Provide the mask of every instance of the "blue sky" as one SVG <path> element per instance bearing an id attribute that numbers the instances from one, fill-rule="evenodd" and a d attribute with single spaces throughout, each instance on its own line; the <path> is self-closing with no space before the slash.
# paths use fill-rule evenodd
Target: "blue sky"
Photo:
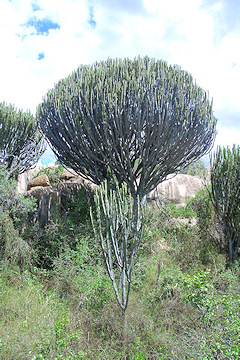
<path id="1" fill-rule="evenodd" d="M 170 64 L 176 64 L 193 75 L 199 85 L 208 92 L 213 101 L 214 114 L 218 119 L 218 133 L 216 144 L 227 145 L 240 144 L 240 97 L 239 93 L 240 73 L 240 0 L 90 0 L 0 0 L 0 39 L 1 43 L 0 72 L 0 101 L 5 101 L 25 110 L 30 109 L 33 113 L 47 91 L 57 82 L 68 75 L 80 65 L 117 57 L 121 58 L 126 57 L 133 58 L 139 55 L 152 57 L 165 60 Z"/>

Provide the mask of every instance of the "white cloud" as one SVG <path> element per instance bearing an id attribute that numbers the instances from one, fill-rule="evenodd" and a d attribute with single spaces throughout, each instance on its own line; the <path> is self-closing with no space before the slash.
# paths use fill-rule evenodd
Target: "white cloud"
<path id="1" fill-rule="evenodd" d="M 218 126 L 218 132 L 215 143 L 215 146 L 219 145 L 224 146 L 228 146 L 232 147 L 235 144 L 240 144 L 240 129 L 238 128 L 228 128 L 225 126 Z"/>
<path id="2" fill-rule="evenodd" d="M 229 128 L 229 124 L 233 124 L 236 128 L 240 129 L 236 119 L 240 118 L 240 105 L 238 88 L 240 81 L 240 28 L 235 28 L 216 39 L 216 31 L 220 23 L 215 21 L 215 17 L 222 15 L 225 2 L 221 1 L 211 2 L 211 6 L 206 7 L 207 0 L 142 0 L 123 0 L 50 0 L 35 0 L 38 10 L 33 12 L 32 0 L 0 0 L 0 39 L 1 43 L 0 74 L 0 101 L 12 102 L 18 107 L 25 109 L 29 108 L 34 112 L 36 107 L 48 89 L 53 87 L 55 82 L 69 74 L 81 64 L 107 59 L 109 57 L 133 57 L 146 55 L 167 61 L 172 64 L 177 64 L 191 73 L 199 85 L 209 92 L 214 101 L 214 110 L 221 126 Z M 34 29 L 22 25 L 27 23 L 33 16 L 37 19 L 48 19 L 59 25 L 59 29 L 49 31 L 48 35 L 37 35 Z M 91 6 L 93 19 L 96 23 L 95 28 L 89 23 Z M 40 53 L 44 54 L 43 60 L 37 60 Z M 218 139 L 223 141 L 223 137 L 219 135 Z"/>

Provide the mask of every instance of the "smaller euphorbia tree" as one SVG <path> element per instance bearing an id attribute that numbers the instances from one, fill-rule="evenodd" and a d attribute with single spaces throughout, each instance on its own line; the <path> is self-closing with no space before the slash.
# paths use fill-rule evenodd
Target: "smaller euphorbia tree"
<path id="1" fill-rule="evenodd" d="M 124 314 L 127 307 L 130 289 L 133 266 L 134 259 L 142 239 L 143 231 L 143 207 L 137 206 L 138 212 L 136 215 L 133 210 L 133 199 L 128 193 L 127 185 L 124 183 L 120 186 L 115 178 L 115 190 L 109 188 L 107 181 L 103 182 L 100 186 L 95 195 L 96 213 L 95 219 L 91 211 L 91 217 L 95 235 L 100 241 L 104 260 L 109 276 L 112 282 L 118 303 Z"/>
<path id="2" fill-rule="evenodd" d="M 45 149 L 45 146 L 43 138 L 38 129 L 36 118 L 29 112 L 24 112 L 20 110 L 16 110 L 13 105 L 7 105 L 4 103 L 0 103 L 0 163 L 8 172 L 10 176 L 16 175 L 22 173 L 32 167 L 39 159 Z"/>
<path id="3" fill-rule="evenodd" d="M 221 222 L 222 222 L 228 243 L 229 262 L 232 263 L 236 260 L 238 253 L 240 242 L 240 147 L 234 145 L 232 149 L 218 147 L 211 160 L 211 188 L 212 192 L 210 194 L 214 207 Z"/>

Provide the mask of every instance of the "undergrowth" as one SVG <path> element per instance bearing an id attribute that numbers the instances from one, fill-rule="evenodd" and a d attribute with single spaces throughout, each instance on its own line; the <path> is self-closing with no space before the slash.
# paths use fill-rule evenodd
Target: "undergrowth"
<path id="1" fill-rule="evenodd" d="M 98 242 L 93 236 L 88 216 L 83 215 L 83 206 L 88 213 L 88 201 L 70 201 L 66 214 L 72 216 L 58 216 L 44 229 L 40 229 L 35 225 L 26 224 L 20 228 L 13 215 L 6 207 L 0 217 L 2 249 L 6 249 L 9 243 L 8 252 L 1 250 L 0 295 L 0 358 L 4 360 L 40 360 L 107 359 L 153 360 L 184 359 L 189 360 L 236 359 L 240 358 L 240 325 L 239 264 L 226 270 L 224 247 L 218 246 L 221 237 L 216 238 L 219 229 L 217 224 L 214 232 L 209 234 L 208 229 L 212 229 L 214 222 L 214 214 L 207 201 L 206 193 L 202 192 L 184 208 L 179 208 L 169 205 L 163 208 L 152 205 L 147 208 L 144 238 L 135 263 L 127 317 L 127 329 L 123 329 L 122 315 L 116 301 L 112 285 L 103 265 L 101 250 Z M 126 348 L 123 348 L 123 334 L 126 330 Z"/>

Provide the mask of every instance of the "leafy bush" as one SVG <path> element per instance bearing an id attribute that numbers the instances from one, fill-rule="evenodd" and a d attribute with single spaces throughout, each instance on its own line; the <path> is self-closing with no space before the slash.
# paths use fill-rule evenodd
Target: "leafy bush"
<path id="1" fill-rule="evenodd" d="M 1 168 L 0 171 L 0 260 L 2 260 L 4 266 L 11 265 L 17 265 L 22 271 L 25 267 L 29 268 L 32 264 L 34 259 L 34 253 L 31 241 L 25 240 L 25 234 L 30 224 L 30 213 L 34 213 L 35 209 L 35 202 L 29 199 L 26 199 L 17 193 L 16 188 L 16 182 L 8 178 L 8 172 Z"/>
<path id="2" fill-rule="evenodd" d="M 240 355 L 240 331 L 239 333 L 240 323 L 239 313 L 240 307 L 240 295 L 232 291 L 223 295 L 221 286 L 219 290 L 219 280 L 226 285 L 225 281 L 231 279 L 228 287 L 231 287 L 231 281 L 237 283 L 234 273 L 226 272 L 224 276 L 209 269 L 197 271 L 195 274 L 185 276 L 183 283 L 185 291 L 186 302 L 190 302 L 197 310 L 200 316 L 196 320 L 199 324 L 199 329 L 202 333 L 202 340 L 199 346 L 202 359 L 237 359 Z"/>
<path id="3" fill-rule="evenodd" d="M 204 179 L 207 177 L 208 173 L 208 171 L 204 164 L 201 160 L 198 160 L 188 166 L 184 169 L 180 173 L 186 174 L 194 176 L 198 176 Z"/>
<path id="4" fill-rule="evenodd" d="M 19 229 L 23 229 L 26 224 L 28 219 L 28 215 L 36 210 L 36 203 L 33 199 L 25 198 L 24 196 L 17 193 L 17 183 L 14 179 L 9 179 L 8 172 L 4 167 L 0 167 L 0 210 L 8 212 L 14 223 Z"/>
<path id="5" fill-rule="evenodd" d="M 48 269 L 52 269 L 54 260 L 65 247 L 75 250 L 77 245 L 84 233 L 92 234 L 92 230 L 90 226 L 90 206 L 93 196 L 91 189 L 83 187 L 75 193 L 75 195 L 67 194 L 61 197 L 61 206 L 57 207 L 55 212 L 52 216 L 51 221 L 43 228 L 35 227 L 37 228 L 32 227 L 28 236 L 32 237 L 34 239 L 34 246 L 38 255 L 38 266 Z"/>
<path id="6" fill-rule="evenodd" d="M 59 182 L 61 174 L 62 176 L 64 169 L 64 167 L 60 164 L 53 168 L 51 167 L 42 168 L 37 172 L 36 176 L 42 175 L 44 174 L 48 176 L 49 180 L 51 185 L 55 185 Z"/>
<path id="7" fill-rule="evenodd" d="M 219 221 L 216 214 L 208 193 L 208 191 L 206 188 L 200 190 L 192 199 L 187 202 L 187 208 L 195 212 L 198 221 L 198 225 L 200 229 L 200 236 L 202 240 L 206 242 L 206 239 L 216 246 L 219 251 L 223 252 L 226 248 L 226 240 L 223 231 L 223 226 Z"/>
<path id="8" fill-rule="evenodd" d="M 10 266 L 8 265 L 14 266 L 14 265 L 18 266 L 20 270 L 31 267 L 35 258 L 35 254 L 33 249 L 29 243 L 22 238 L 19 233 L 18 229 L 15 228 L 13 222 L 11 218 L 7 212 L 0 212 L 0 262 L 1 260 L 4 267 Z"/>
<path id="9" fill-rule="evenodd" d="M 77 192 L 74 196 L 66 196 L 65 200 L 62 203 L 62 209 L 61 209 L 64 214 L 66 221 L 75 225 L 78 225 L 79 223 L 84 224 L 90 222 L 90 206 L 94 212 L 95 210 L 94 197 L 94 193 L 89 186 L 82 186 Z"/>

